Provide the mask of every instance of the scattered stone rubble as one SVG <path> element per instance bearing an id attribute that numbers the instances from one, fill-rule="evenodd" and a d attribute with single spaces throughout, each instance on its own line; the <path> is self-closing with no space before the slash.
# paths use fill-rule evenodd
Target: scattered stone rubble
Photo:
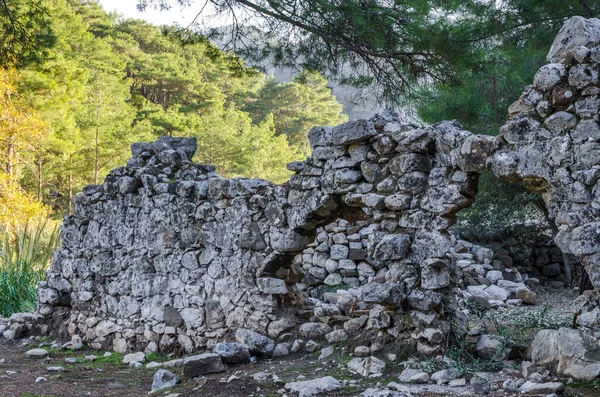
<path id="1" fill-rule="evenodd" d="M 225 179 L 214 172 L 214 167 L 190 162 L 196 148 L 195 139 L 162 138 L 155 142 L 132 145 L 133 158 L 125 166 L 112 171 L 102 185 L 88 186 L 74 199 L 75 215 L 64 218 L 62 247 L 54 258 L 48 281 L 40 284 L 39 314 L 0 326 L 7 339 L 48 330 L 65 339 L 76 336 L 95 349 L 155 352 L 180 348 L 187 352 L 215 348 L 215 352 L 185 358 L 190 374 L 222 370 L 223 363 L 247 362 L 250 354 L 267 356 L 320 350 L 324 339 L 330 344 L 350 339 L 370 338 L 372 346 L 357 350 L 351 366 L 354 372 L 370 377 L 385 368 L 374 354 L 388 341 L 414 346 L 421 354 L 440 355 L 451 331 L 457 338 L 468 335 L 469 302 L 492 308 L 537 304 L 536 294 L 529 288 L 539 281 L 522 272 L 498 252 L 455 238 L 450 232 L 458 211 L 471 205 L 476 192 L 478 173 L 486 169 L 541 194 L 559 231 L 555 241 L 561 252 L 581 259 L 596 290 L 600 289 L 600 88 L 600 20 L 575 17 L 567 20 L 548 56 L 549 65 L 543 66 L 510 111 L 511 118 L 496 137 L 473 135 L 454 121 L 421 127 L 403 123 L 394 111 L 333 127 L 314 127 L 309 133 L 313 157 L 288 165 L 295 173 L 284 186 L 254 179 Z M 583 296 L 575 323 L 579 330 L 556 330 L 538 337 L 529 353 L 535 365 L 548 365 L 562 374 L 580 377 L 579 353 L 545 346 L 563 339 L 576 340 L 586 355 L 599 337 L 600 305 L 596 292 Z M 433 374 L 418 372 L 403 380 L 419 382 L 455 381 L 449 373 Z M 495 348 L 493 338 L 478 336 L 477 350 L 483 358 Z M 551 259 L 542 265 L 542 275 L 556 277 L 563 272 Z M 527 385 L 538 393 L 560 392 L 558 385 Z"/>

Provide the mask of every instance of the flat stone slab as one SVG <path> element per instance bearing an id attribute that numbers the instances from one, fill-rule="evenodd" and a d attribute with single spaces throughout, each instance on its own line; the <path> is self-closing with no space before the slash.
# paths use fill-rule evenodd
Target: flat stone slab
<path id="1" fill-rule="evenodd" d="M 207 374 L 221 372 L 225 371 L 225 367 L 222 362 L 221 358 L 218 354 L 212 353 L 206 353 L 198 355 L 191 356 L 184 359 L 184 376 L 187 378 L 192 378 Z"/>
<path id="2" fill-rule="evenodd" d="M 325 377 L 319 378 L 307 381 L 293 382 L 285 384 L 284 388 L 289 391 L 298 393 L 299 397 L 310 397 L 315 396 L 321 393 L 334 391 L 341 388 L 341 384 L 338 380 L 331 376 L 327 376 Z"/>
<path id="3" fill-rule="evenodd" d="M 42 358 L 48 356 L 48 351 L 44 350 L 46 349 L 37 348 L 36 349 L 32 349 L 27 351 L 25 354 L 26 356 L 31 357 Z"/>

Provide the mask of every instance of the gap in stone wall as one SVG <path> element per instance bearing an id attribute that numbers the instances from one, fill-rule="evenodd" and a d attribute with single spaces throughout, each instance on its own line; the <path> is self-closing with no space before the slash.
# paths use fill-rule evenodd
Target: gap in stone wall
<path id="1" fill-rule="evenodd" d="M 458 238 L 493 250 L 494 256 L 492 263 L 494 270 L 503 272 L 505 279 L 515 282 L 514 271 L 521 273 L 526 283 L 531 286 L 540 284 L 546 289 L 561 289 L 567 287 L 590 289 L 587 274 L 575 256 L 563 253 L 554 241 L 557 231 L 553 221 L 547 217 L 547 211 L 541 195 L 526 190 L 521 183 L 502 181 L 491 173 L 484 171 L 484 177 L 489 179 L 483 189 L 489 189 L 492 193 L 503 197 L 490 199 L 490 193 L 478 189 L 473 206 L 461 210 L 457 215 L 459 221 L 452 231 Z M 478 205 L 489 206 L 485 215 L 473 216 L 469 211 L 478 210 Z M 466 277 L 465 281 L 466 285 L 478 285 L 476 278 Z M 482 221 L 474 226 L 473 218 Z M 511 196 L 511 202 L 500 202 Z M 497 210 L 501 215 L 489 213 Z M 508 206 L 518 206 L 519 208 L 508 208 Z M 507 208 L 497 208 L 502 204 Z M 482 204 L 478 204 L 482 200 L 487 200 Z"/>

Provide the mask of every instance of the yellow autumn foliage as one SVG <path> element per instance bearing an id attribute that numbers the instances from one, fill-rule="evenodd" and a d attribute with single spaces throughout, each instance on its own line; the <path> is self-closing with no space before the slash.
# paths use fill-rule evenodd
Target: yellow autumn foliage
<path id="1" fill-rule="evenodd" d="M 11 179 L 7 174 L 0 172 L 0 226 L 7 230 L 12 231 L 27 224 L 42 223 L 46 220 L 50 213 L 49 208 L 38 201 L 33 197 L 23 190 L 19 184 Z"/>
<path id="2" fill-rule="evenodd" d="M 19 75 L 13 70 L 0 69 L 0 226 L 6 230 L 13 231 L 27 224 L 42 222 L 48 217 L 50 212 L 48 208 L 27 193 L 20 185 L 18 179 L 18 170 L 22 167 L 20 154 L 37 144 L 47 131 L 47 125 L 36 112 L 23 104 L 15 86 Z"/>
<path id="3" fill-rule="evenodd" d="M 23 104 L 16 88 L 16 83 L 19 77 L 16 71 L 10 70 L 0 69 L 0 164 L 5 173 L 11 177 L 16 176 L 19 164 L 20 153 L 33 148 L 48 131 L 47 125 L 41 118 L 37 112 Z"/>

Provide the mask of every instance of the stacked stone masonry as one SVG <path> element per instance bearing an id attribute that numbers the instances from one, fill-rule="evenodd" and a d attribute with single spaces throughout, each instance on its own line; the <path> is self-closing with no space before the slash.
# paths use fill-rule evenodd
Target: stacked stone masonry
<path id="1" fill-rule="evenodd" d="M 74 199 L 75 213 L 64 220 L 62 247 L 55 257 L 47 282 L 41 284 L 39 312 L 52 324 L 51 329 L 66 338 L 78 333 L 91 347 L 154 351 L 178 348 L 190 351 L 212 346 L 242 327 L 276 339 L 300 324 L 311 324 L 325 316 L 341 317 L 336 329 L 354 330 L 367 326 L 386 336 L 418 343 L 420 352 L 435 353 L 450 332 L 450 323 L 461 324 L 462 305 L 457 285 L 466 287 L 466 277 L 482 277 L 465 296 L 481 295 L 501 306 L 519 290 L 526 291 L 523 278 L 502 270 L 509 295 L 499 292 L 497 272 L 491 282 L 487 276 L 494 270 L 492 251 L 455 241 L 447 229 L 455 222 L 457 212 L 473 203 L 479 171 L 489 169 L 502 178 L 522 182 L 543 195 L 560 232 L 555 241 L 562 251 L 581 257 L 597 290 L 600 285 L 600 146 L 599 107 L 600 20 L 577 18 L 568 20 L 547 57 L 550 62 L 537 73 L 534 82 L 511 108 L 511 117 L 497 138 L 472 134 L 453 121 L 430 126 L 416 126 L 403 123 L 395 111 L 386 111 L 368 120 L 351 121 L 336 127 L 315 127 L 308 133 L 313 155 L 305 161 L 287 165 L 295 173 L 284 186 L 257 179 L 224 179 L 210 166 L 190 162 L 196 148 L 194 139 L 161 138 L 157 142 L 133 144 L 133 156 L 126 166 L 113 170 L 102 185 L 89 186 Z M 349 289 L 318 300 L 304 292 L 322 284 L 333 286 L 345 284 Z"/>

